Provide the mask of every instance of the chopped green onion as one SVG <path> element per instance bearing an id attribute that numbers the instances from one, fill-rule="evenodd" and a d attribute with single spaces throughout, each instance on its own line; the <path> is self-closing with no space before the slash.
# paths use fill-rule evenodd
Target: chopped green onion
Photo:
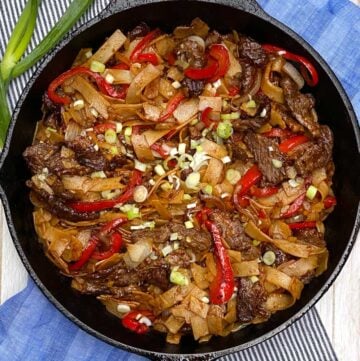
<path id="1" fill-rule="evenodd" d="M 80 99 L 77 100 L 73 102 L 73 107 L 75 110 L 79 110 L 83 109 L 85 104 L 84 105 L 84 100 Z"/>
<path id="2" fill-rule="evenodd" d="M 196 151 L 200 153 L 203 152 L 203 147 L 201 145 L 197 145 L 199 146 L 196 146 Z"/>
<path id="3" fill-rule="evenodd" d="M 140 203 L 144 202 L 147 198 L 148 194 L 148 192 L 147 188 L 143 185 L 138 185 L 140 186 L 135 187 L 134 191 L 133 196 L 135 202 Z"/>
<path id="4" fill-rule="evenodd" d="M 173 247 L 170 245 L 166 245 L 168 246 L 163 247 L 161 251 L 164 257 L 165 257 L 173 251 Z"/>
<path id="5" fill-rule="evenodd" d="M 171 272 L 170 277 L 170 282 L 171 282 L 177 285 L 184 286 L 188 285 L 189 283 L 189 279 L 184 274 L 177 270 L 173 269 Z"/>
<path id="6" fill-rule="evenodd" d="M 102 198 L 107 199 L 107 200 L 112 199 L 120 194 L 122 192 L 119 190 L 105 190 L 107 191 L 102 191 L 101 194 Z"/>
<path id="7" fill-rule="evenodd" d="M 162 190 L 166 192 L 166 191 L 170 191 L 173 187 L 173 185 L 168 182 L 165 182 L 161 184 L 160 187 Z"/>
<path id="8" fill-rule="evenodd" d="M 149 222 L 145 222 L 139 225 L 130 226 L 130 229 L 133 230 L 142 230 L 147 228 L 152 229 L 156 228 L 155 227 L 155 221 L 147 221 Z"/>
<path id="9" fill-rule="evenodd" d="M 208 184 L 207 183 L 203 189 L 202 187 L 202 191 L 207 194 L 211 195 L 213 191 L 213 189 L 212 185 Z"/>
<path id="10" fill-rule="evenodd" d="M 252 283 L 255 283 L 259 281 L 259 277 L 255 276 L 252 276 L 250 277 L 249 278 Z"/>
<path id="11" fill-rule="evenodd" d="M 183 200 L 191 200 L 192 199 L 191 195 L 190 195 L 186 193 L 183 195 Z"/>
<path id="12" fill-rule="evenodd" d="M 95 118 L 98 117 L 99 114 L 98 113 L 96 109 L 91 107 L 90 110 L 90 112 Z"/>
<path id="13" fill-rule="evenodd" d="M 259 245 L 260 245 L 261 242 L 255 239 L 252 241 L 252 243 L 255 247 Z"/>
<path id="14" fill-rule="evenodd" d="M 172 87 L 176 89 L 179 89 L 181 87 L 181 83 L 178 81 L 173 81 L 175 82 L 171 83 Z"/>
<path id="15" fill-rule="evenodd" d="M 161 164 L 157 164 L 154 168 L 154 170 L 159 176 L 163 176 L 165 173 L 165 171 L 162 165 Z"/>
<path id="16" fill-rule="evenodd" d="M 118 122 L 114 123 L 116 124 L 116 131 L 115 129 L 116 133 L 121 133 L 123 127 L 122 123 Z"/>
<path id="17" fill-rule="evenodd" d="M 240 112 L 232 112 L 230 115 L 230 119 L 233 120 L 240 118 Z"/>
<path id="18" fill-rule="evenodd" d="M 179 237 L 178 238 L 178 233 L 176 232 L 172 233 L 170 235 L 170 241 L 174 241 L 178 239 Z"/>
<path id="19" fill-rule="evenodd" d="M 194 118 L 190 123 L 190 125 L 194 126 L 195 125 L 200 121 L 196 118 Z"/>
<path id="20" fill-rule="evenodd" d="M 256 108 L 256 102 L 254 100 L 250 100 L 244 105 L 248 108 Z"/>
<path id="21" fill-rule="evenodd" d="M 221 159 L 221 161 L 224 163 L 222 164 L 226 164 L 231 163 L 231 159 L 230 156 L 226 156 Z"/>
<path id="22" fill-rule="evenodd" d="M 130 220 L 135 219 L 133 218 L 138 218 L 141 216 L 139 208 L 132 204 L 125 204 L 127 205 L 120 206 L 119 209 L 126 214 L 127 218 Z"/>
<path id="23" fill-rule="evenodd" d="M 182 155 L 183 154 L 185 154 L 186 150 L 186 144 L 184 143 L 179 143 L 178 148 L 178 153 Z"/>
<path id="24" fill-rule="evenodd" d="M 194 228 L 194 225 L 192 221 L 188 220 L 189 221 L 185 221 L 184 224 L 186 229 L 190 229 Z"/>
<path id="25" fill-rule="evenodd" d="M 146 164 L 143 163 L 136 159 L 134 161 L 134 168 L 142 172 L 145 172 L 146 170 Z"/>
<path id="26" fill-rule="evenodd" d="M 105 79 L 107 83 L 112 84 L 114 81 L 115 80 L 113 76 L 109 73 L 110 74 L 106 74 Z"/>
<path id="27" fill-rule="evenodd" d="M 91 178 L 107 178 L 106 173 L 105 175 L 104 171 L 97 171 L 90 174 Z"/>
<path id="28" fill-rule="evenodd" d="M 196 149 L 199 143 L 198 141 L 191 139 L 190 142 L 190 149 Z"/>
<path id="29" fill-rule="evenodd" d="M 112 146 L 109 150 L 111 155 L 115 155 L 114 156 L 119 154 L 119 150 L 117 146 Z"/>
<path id="30" fill-rule="evenodd" d="M 226 173 L 226 179 L 233 185 L 234 185 L 240 180 L 241 176 L 240 172 L 238 170 L 232 169 L 228 169 Z"/>
<path id="31" fill-rule="evenodd" d="M 92 50 L 88 50 L 84 55 L 86 59 L 87 58 L 88 59 L 92 57 L 93 53 L 92 54 Z"/>
<path id="32" fill-rule="evenodd" d="M 117 137 L 117 136 L 116 132 L 112 129 L 107 129 L 105 132 L 105 141 L 110 144 L 112 144 L 116 143 Z"/>
<path id="33" fill-rule="evenodd" d="M 124 314 L 130 312 L 131 310 L 130 306 L 127 304 L 118 304 L 116 309 L 119 313 Z"/>
<path id="34" fill-rule="evenodd" d="M 276 257 L 276 256 L 274 252 L 272 251 L 266 251 L 262 257 L 263 262 L 267 265 L 270 266 L 275 263 Z"/>
<path id="35" fill-rule="evenodd" d="M 226 114 L 221 114 L 220 117 L 221 120 L 231 120 L 231 114 L 229 113 L 224 113 Z"/>
<path id="36" fill-rule="evenodd" d="M 104 72 L 106 68 L 104 64 L 98 61 L 94 60 L 92 60 L 90 66 L 90 70 L 97 73 L 102 73 Z"/>
<path id="37" fill-rule="evenodd" d="M 309 200 L 313 200 L 315 197 L 318 191 L 318 190 L 315 186 L 311 185 L 310 185 L 306 192 L 306 196 Z"/>
<path id="38" fill-rule="evenodd" d="M 272 159 L 272 163 L 275 168 L 281 168 L 283 164 L 283 162 L 277 159 Z"/>
<path id="39" fill-rule="evenodd" d="M 190 189 L 196 189 L 199 184 L 200 180 L 200 173 L 198 172 L 193 172 L 189 174 L 186 179 L 185 182 L 186 187 Z"/>
<path id="40" fill-rule="evenodd" d="M 228 138 L 232 135 L 233 131 L 232 124 L 229 122 L 220 122 L 217 127 L 216 132 L 219 137 L 223 139 L 227 139 Z"/>
<path id="41" fill-rule="evenodd" d="M 128 137 L 130 137 L 132 134 L 132 127 L 126 127 L 124 131 L 124 135 Z"/>

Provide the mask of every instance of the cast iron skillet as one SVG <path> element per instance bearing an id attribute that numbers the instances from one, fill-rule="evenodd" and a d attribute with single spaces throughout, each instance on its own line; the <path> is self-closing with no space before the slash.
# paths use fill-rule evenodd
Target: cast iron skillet
<path id="1" fill-rule="evenodd" d="M 87 332 L 115 346 L 156 359 L 209 359 L 247 348 L 263 341 L 289 326 L 311 308 L 331 285 L 343 266 L 354 243 L 359 227 L 359 216 L 360 182 L 359 131 L 354 111 L 340 83 L 321 57 L 302 39 L 292 31 L 263 12 L 254 0 L 226 0 L 205 2 L 197 1 L 122 1 L 118 0 L 104 13 L 63 40 L 59 46 L 47 56 L 27 86 L 16 108 L 1 159 L 0 180 L 0 193 L 12 237 L 22 260 L 34 280 L 51 302 L 66 316 Z M 308 58 L 315 64 L 320 76 L 320 84 L 311 91 L 316 98 L 319 119 L 331 127 L 335 135 L 334 158 L 336 169 L 334 180 L 334 188 L 339 204 L 326 222 L 326 237 L 330 254 L 328 270 L 304 289 L 301 299 L 292 308 L 275 314 L 267 323 L 250 326 L 225 338 L 215 337 L 207 344 L 199 344 L 188 338 L 178 346 L 166 344 L 164 336 L 154 332 L 143 336 L 128 332 L 121 327 L 118 319 L 107 313 L 101 303 L 92 297 L 75 294 L 70 288 L 69 279 L 63 277 L 44 255 L 38 243 L 32 220 L 32 206 L 28 199 L 28 191 L 24 184 L 30 175 L 22 156 L 25 147 L 31 144 L 36 122 L 40 117 L 41 97 L 51 80 L 57 75 L 68 69 L 80 48 L 97 46 L 118 27 L 127 32 L 141 21 L 145 21 L 151 26 L 171 31 L 175 26 L 189 23 L 195 16 L 199 16 L 213 28 L 225 33 L 234 29 L 251 36 L 261 42 L 279 44 L 283 47 Z"/>

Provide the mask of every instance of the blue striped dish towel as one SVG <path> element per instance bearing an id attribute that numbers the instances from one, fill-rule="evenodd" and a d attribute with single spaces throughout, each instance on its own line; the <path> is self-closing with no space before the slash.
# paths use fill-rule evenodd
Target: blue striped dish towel
<path id="1" fill-rule="evenodd" d="M 0 361 L 35 361 L 39 360 L 64 361 L 128 361 L 147 360 L 143 357 L 128 353 L 106 344 L 87 334 L 67 319 L 48 301 L 30 279 L 26 289 L 9 300 L 0 307 Z M 340 79 L 353 103 L 358 117 L 360 119 L 360 8 L 344 0 L 266 0 L 257 0 L 264 10 L 293 29 L 306 39 L 327 61 Z M 244 351 L 221 358 L 220 360 L 269 361 L 336 361 L 337 359 L 316 310 L 312 309 L 301 319 L 284 331 L 263 343 Z M 30 49 L 46 34 L 72 0 L 43 0 L 35 33 Z M 24 5 L 25 0 L 3 0 L 0 4 L 0 49 L 2 53 L 12 28 Z M 32 69 L 11 84 L 9 101 L 13 109 L 22 91 L 34 70 Z M 94 17 L 108 5 L 109 0 L 95 0 L 91 8 L 80 21 L 77 26 Z"/>

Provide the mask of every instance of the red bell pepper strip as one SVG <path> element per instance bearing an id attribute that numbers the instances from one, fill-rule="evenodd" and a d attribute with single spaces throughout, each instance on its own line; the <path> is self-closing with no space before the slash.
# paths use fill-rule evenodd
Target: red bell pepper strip
<path id="1" fill-rule="evenodd" d="M 69 265 L 68 267 L 70 271 L 76 271 L 80 269 L 90 258 L 94 252 L 97 246 L 98 242 L 98 241 L 97 237 L 92 237 L 89 241 L 87 246 L 86 247 L 83 251 L 78 261 Z"/>
<path id="2" fill-rule="evenodd" d="M 122 319 L 122 325 L 126 328 L 138 334 L 144 334 L 148 332 L 150 327 L 140 321 L 142 317 L 147 317 L 151 321 L 155 320 L 153 315 L 150 311 L 144 310 L 139 310 L 137 311 L 132 311 L 125 315 Z"/>
<path id="3" fill-rule="evenodd" d="M 141 54 L 139 54 L 137 60 L 139 62 L 149 62 L 155 66 L 159 64 L 159 60 L 155 53 L 143 53 Z"/>
<path id="4" fill-rule="evenodd" d="M 182 92 L 178 92 L 168 101 L 167 106 L 164 113 L 159 117 L 158 122 L 162 122 L 169 118 L 174 112 L 180 103 L 185 97 L 185 96 Z"/>
<path id="5" fill-rule="evenodd" d="M 238 193 L 238 197 L 240 197 L 244 195 L 249 191 L 251 187 L 260 181 L 262 174 L 256 164 L 254 164 L 251 168 L 247 170 L 243 177 L 239 180 L 237 185 L 240 185 L 241 187 Z"/>
<path id="6" fill-rule="evenodd" d="M 131 199 L 133 195 L 134 190 L 136 186 L 141 184 L 142 178 L 142 172 L 135 169 L 130 180 L 126 190 L 122 194 L 116 198 L 108 200 L 88 201 L 84 201 L 74 202 L 69 204 L 70 207 L 78 212 L 83 213 L 97 211 L 101 211 L 107 209 L 112 208 L 116 205 L 125 203 Z"/>
<path id="7" fill-rule="evenodd" d="M 316 221 L 305 221 L 303 222 L 289 223 L 288 225 L 292 230 L 296 230 L 308 228 L 315 228 L 316 226 Z"/>
<path id="8" fill-rule="evenodd" d="M 128 70 L 130 69 L 129 65 L 125 63 L 120 63 L 112 67 L 111 68 L 111 69 L 115 69 Z"/>
<path id="9" fill-rule="evenodd" d="M 276 187 L 268 187 L 260 188 L 254 185 L 250 189 L 250 194 L 253 196 L 260 198 L 264 197 L 268 197 L 272 195 L 277 193 L 280 190 Z"/>
<path id="10" fill-rule="evenodd" d="M 201 114 L 201 120 L 208 129 L 210 127 L 212 123 L 210 119 L 209 118 L 209 114 L 211 113 L 212 109 L 211 107 L 206 107 Z"/>
<path id="11" fill-rule="evenodd" d="M 102 123 L 98 124 L 93 127 L 93 131 L 97 134 L 104 133 L 107 132 L 105 131 L 111 129 L 115 131 L 116 129 L 116 125 L 115 123 L 107 122 L 106 123 Z"/>
<path id="12" fill-rule="evenodd" d="M 139 61 L 139 55 L 143 52 L 145 48 L 149 46 L 150 42 L 156 38 L 160 33 L 160 29 L 155 29 L 142 38 L 140 42 L 136 45 L 130 56 L 130 60 L 131 62 L 135 62 Z"/>
<path id="13" fill-rule="evenodd" d="M 284 153 L 288 153 L 289 152 L 294 148 L 309 141 L 309 139 L 307 136 L 303 135 L 296 135 L 298 136 L 294 136 L 283 141 L 279 144 L 279 150 Z"/>
<path id="14" fill-rule="evenodd" d="M 318 74 L 314 66 L 309 60 L 302 56 L 295 54 L 280 47 L 274 45 L 268 44 L 261 45 L 265 51 L 270 52 L 281 52 L 280 54 L 286 59 L 299 63 L 300 65 L 301 72 L 306 82 L 310 86 L 315 86 L 318 84 L 319 78 Z M 310 78 L 308 75 L 309 72 Z M 307 74 L 306 69 L 308 72 Z"/>
<path id="15" fill-rule="evenodd" d="M 293 134 L 290 130 L 278 128 L 272 128 L 271 130 L 262 134 L 264 136 L 270 138 L 289 138 L 295 135 Z"/>
<path id="16" fill-rule="evenodd" d="M 156 152 L 164 159 L 168 158 L 169 154 L 162 146 L 162 145 L 158 143 L 153 143 L 150 148 L 154 151 Z"/>
<path id="17" fill-rule="evenodd" d="M 289 207 L 285 212 L 280 215 L 283 218 L 288 218 L 294 216 L 299 210 L 303 204 L 304 202 L 306 193 L 303 193 L 297 198 L 295 200 Z"/>
<path id="18" fill-rule="evenodd" d="M 98 260 L 102 260 L 106 259 L 110 257 L 114 254 L 119 252 L 121 248 L 123 243 L 121 234 L 117 232 L 116 232 L 111 235 L 111 245 L 109 250 L 102 252 L 96 252 L 98 251 L 93 252 L 92 256 L 90 256 L 94 259 Z"/>
<path id="19" fill-rule="evenodd" d="M 204 68 L 189 68 L 185 69 L 184 74 L 187 77 L 194 80 L 198 80 L 207 79 L 213 77 L 214 77 L 217 72 L 218 67 L 218 63 L 214 60 L 210 58 L 207 64 Z"/>
<path id="20" fill-rule="evenodd" d="M 213 222 L 206 220 L 204 223 L 206 227 L 211 234 L 214 242 L 217 270 L 216 275 L 214 279 L 210 285 L 210 299 L 211 303 L 216 304 L 223 304 L 227 302 L 232 296 L 235 288 L 234 275 L 231 264 L 230 258 L 223 244 L 221 233 L 219 229 Z"/>
<path id="21" fill-rule="evenodd" d="M 53 80 L 50 84 L 47 91 L 49 97 L 53 102 L 61 104 L 68 104 L 71 102 L 71 98 L 67 96 L 62 96 L 56 93 L 56 89 L 60 86 L 67 80 L 76 75 L 83 74 L 91 76 L 95 81 L 97 85 L 101 92 L 112 97 L 117 98 L 124 98 L 126 94 L 126 88 L 124 87 L 120 90 L 119 90 L 108 83 L 106 81 L 100 74 L 93 72 L 88 68 L 83 67 L 75 67 L 63 73 Z"/>
<path id="22" fill-rule="evenodd" d="M 214 44 L 212 45 L 211 45 L 209 53 L 212 58 L 216 59 L 218 66 L 216 72 L 209 80 L 210 82 L 214 82 L 223 77 L 224 77 L 228 70 L 230 65 L 230 60 L 229 53 L 227 49 L 224 45 L 218 44 Z"/>
<path id="23" fill-rule="evenodd" d="M 239 94 L 240 93 L 240 89 L 239 88 L 235 86 L 231 86 L 228 90 L 230 96 L 235 96 Z"/>
<path id="24" fill-rule="evenodd" d="M 331 196 L 328 196 L 324 199 L 323 204 L 324 202 L 324 207 L 327 209 L 332 207 L 336 205 L 337 203 L 337 201 L 335 197 Z"/>

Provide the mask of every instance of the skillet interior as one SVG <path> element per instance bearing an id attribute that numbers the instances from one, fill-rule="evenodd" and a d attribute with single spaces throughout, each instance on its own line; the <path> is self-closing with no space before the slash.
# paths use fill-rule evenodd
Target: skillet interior
<path id="1" fill-rule="evenodd" d="M 117 13 L 92 26 L 73 38 L 69 43 L 49 58 L 49 62 L 40 66 L 43 70 L 33 84 L 28 87 L 28 94 L 19 104 L 16 113 L 12 133 L 7 142 L 7 156 L 3 155 L 3 161 L 0 178 L 5 206 L 11 232 L 18 250 L 26 266 L 47 296 L 69 317 L 88 331 L 106 341 L 134 352 L 176 354 L 197 354 L 212 353 L 212 356 L 220 356 L 224 350 L 235 347 L 241 349 L 260 341 L 284 327 L 284 323 L 295 315 L 300 316 L 318 299 L 319 295 L 329 287 L 333 280 L 332 272 L 337 273 L 342 266 L 351 247 L 351 238 L 354 226 L 358 229 L 357 209 L 359 201 L 360 184 L 358 175 L 360 174 L 360 159 L 357 141 L 358 133 L 355 117 L 350 105 L 345 103 L 347 98 L 335 85 L 333 75 L 323 68 L 324 63 L 310 55 L 305 48 L 282 29 L 268 22 L 269 18 L 264 15 L 257 16 L 240 10 L 212 3 L 170 1 L 150 4 Z M 251 36 L 261 42 L 276 43 L 294 52 L 305 55 L 317 66 L 320 78 L 319 86 L 314 89 L 308 89 L 316 98 L 320 122 L 330 125 L 335 135 L 334 159 L 336 166 L 336 173 L 334 179 L 334 189 L 338 199 L 338 205 L 326 223 L 326 237 L 330 254 L 329 266 L 328 270 L 304 289 L 301 299 L 290 309 L 277 313 L 266 323 L 249 327 L 226 338 L 214 338 L 207 344 L 199 344 L 188 338 L 178 346 L 166 344 L 164 336 L 154 333 L 140 336 L 123 330 L 116 318 L 105 312 L 104 307 L 93 297 L 77 295 L 71 290 L 68 279 L 59 275 L 58 270 L 44 257 L 33 228 L 31 212 L 32 208 L 24 182 L 29 176 L 22 154 L 26 146 L 31 144 L 36 122 L 40 117 L 41 96 L 49 83 L 54 77 L 70 67 L 72 61 L 81 47 L 97 47 L 116 27 L 126 31 L 145 20 L 150 26 L 170 31 L 177 25 L 188 23 L 198 15 L 213 28 L 225 33 L 234 29 Z"/>

